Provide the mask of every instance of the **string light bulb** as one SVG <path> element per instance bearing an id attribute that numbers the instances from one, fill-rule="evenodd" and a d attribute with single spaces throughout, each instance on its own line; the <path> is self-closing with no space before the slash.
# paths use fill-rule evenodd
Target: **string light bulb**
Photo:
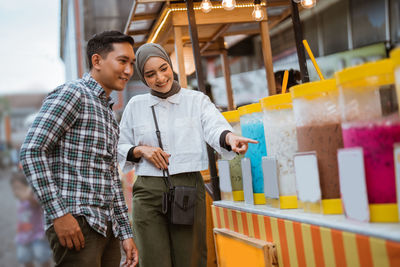
<path id="1" fill-rule="evenodd" d="M 316 0 L 301 0 L 301 5 L 305 8 L 311 8 L 315 6 L 316 4 Z"/>
<path id="2" fill-rule="evenodd" d="M 201 10 L 205 13 L 207 13 L 211 11 L 212 9 L 212 5 L 210 0 L 202 0 L 202 2 L 200 6 Z"/>
<path id="3" fill-rule="evenodd" d="M 229 11 L 234 9 L 236 6 L 236 1 L 234 0 L 223 0 L 222 2 L 222 6 L 224 9 Z"/>
<path id="4" fill-rule="evenodd" d="M 261 0 L 255 0 L 254 3 L 254 9 L 252 13 L 252 16 L 254 20 L 259 21 L 263 20 L 263 19 L 265 15 L 263 10 L 261 6 Z"/>

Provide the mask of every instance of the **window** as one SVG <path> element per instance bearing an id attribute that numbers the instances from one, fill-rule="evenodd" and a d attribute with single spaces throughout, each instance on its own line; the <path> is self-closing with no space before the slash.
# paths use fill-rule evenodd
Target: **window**
<path id="1" fill-rule="evenodd" d="M 319 32 L 321 33 L 324 47 L 324 54 L 327 55 L 348 50 L 348 35 L 347 24 L 348 0 L 344 0 L 337 3 L 331 6 L 322 12 L 319 17 L 322 30 Z"/>
<path id="2" fill-rule="evenodd" d="M 360 47 L 371 44 L 385 41 L 385 25 L 386 27 L 385 18 L 385 1 L 369 0 L 350 0 L 351 21 L 352 25 L 352 31 L 354 48 Z"/>

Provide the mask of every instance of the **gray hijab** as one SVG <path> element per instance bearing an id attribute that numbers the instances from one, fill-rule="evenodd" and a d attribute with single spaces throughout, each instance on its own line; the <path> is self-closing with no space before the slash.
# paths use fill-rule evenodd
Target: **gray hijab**
<path id="1" fill-rule="evenodd" d="M 171 60 L 169 56 L 162 46 L 158 44 L 152 43 L 146 43 L 139 47 L 136 53 L 136 60 L 135 64 L 137 72 L 142 82 L 147 86 L 144 76 L 144 66 L 147 61 L 150 57 L 159 57 L 165 60 L 170 66 L 173 71 L 173 68 Z M 162 93 L 152 90 L 151 89 L 151 94 L 161 98 L 166 98 L 172 95 L 178 93 L 181 87 L 178 82 L 174 80 L 172 87 L 170 91 L 166 93 Z"/>

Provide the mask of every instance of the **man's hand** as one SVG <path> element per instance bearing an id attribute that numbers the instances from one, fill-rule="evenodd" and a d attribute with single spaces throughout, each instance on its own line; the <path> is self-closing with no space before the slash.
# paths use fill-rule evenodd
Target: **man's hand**
<path id="1" fill-rule="evenodd" d="M 126 259 L 124 263 L 125 266 L 129 267 L 133 267 L 137 265 L 139 258 L 137 249 L 135 244 L 132 238 L 129 238 L 122 241 L 122 245 L 126 255 Z"/>
<path id="2" fill-rule="evenodd" d="M 67 246 L 69 249 L 73 249 L 75 246 L 75 251 L 79 251 L 84 248 L 85 242 L 84 237 L 81 231 L 81 229 L 76 219 L 69 213 L 61 217 L 54 219 L 53 223 L 55 231 L 58 237 L 60 243 L 63 247 Z"/>
<path id="3" fill-rule="evenodd" d="M 154 164 L 155 167 L 162 170 L 162 169 L 166 170 L 168 167 L 170 154 L 166 153 L 162 149 L 158 147 L 144 146 L 136 146 L 133 152 L 135 157 L 136 158 L 143 157 L 147 160 Z"/>
<path id="4" fill-rule="evenodd" d="M 248 148 L 248 143 L 258 144 L 258 141 L 251 139 L 239 136 L 236 135 L 231 132 L 229 132 L 226 136 L 226 143 L 231 146 L 232 150 L 233 151 L 240 154 L 245 154 Z"/>

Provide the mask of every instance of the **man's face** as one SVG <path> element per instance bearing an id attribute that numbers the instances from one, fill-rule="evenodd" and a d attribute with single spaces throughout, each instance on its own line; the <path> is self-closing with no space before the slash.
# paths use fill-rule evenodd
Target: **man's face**
<path id="1" fill-rule="evenodd" d="M 104 89 L 109 96 L 112 90 L 121 91 L 125 88 L 129 80 L 132 76 L 134 72 L 135 55 L 134 54 L 133 47 L 128 43 L 113 43 L 113 51 L 109 52 L 106 56 L 100 58 L 99 62 L 94 67 L 98 72 L 97 79 Z"/>

